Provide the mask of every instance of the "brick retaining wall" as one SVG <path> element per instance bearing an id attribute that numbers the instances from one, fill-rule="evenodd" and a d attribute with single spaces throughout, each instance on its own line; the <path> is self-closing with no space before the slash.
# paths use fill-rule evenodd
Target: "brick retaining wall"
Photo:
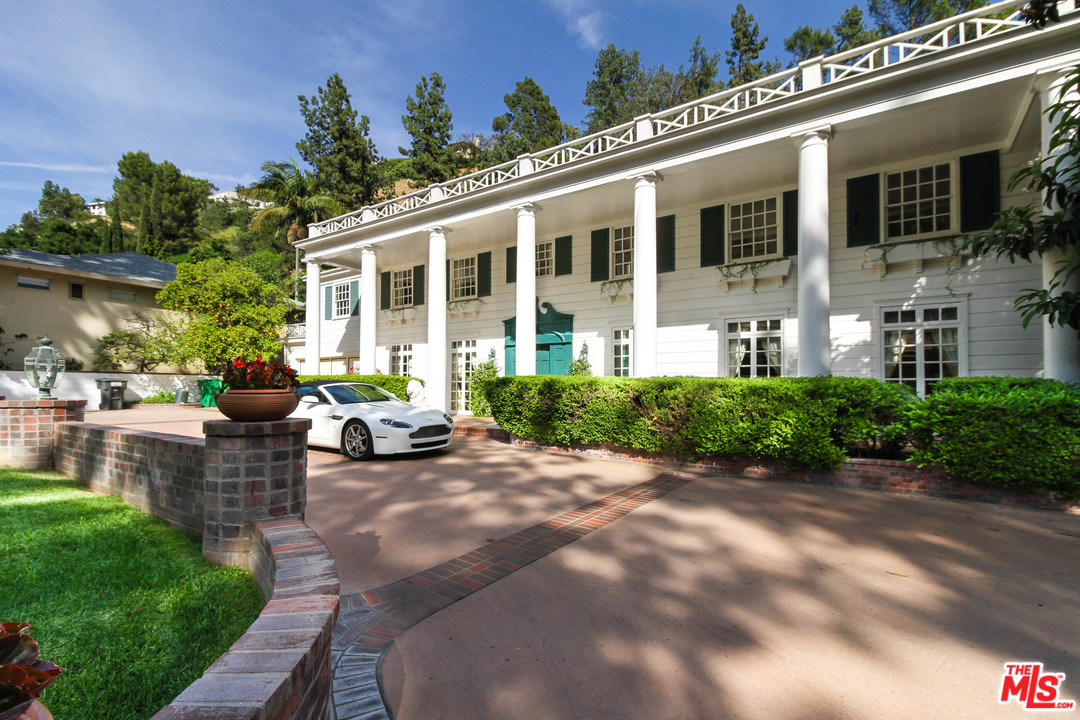
<path id="1" fill-rule="evenodd" d="M 203 439 L 80 423 L 68 423 L 58 428 L 54 453 L 56 470 L 97 492 L 121 497 L 126 503 L 159 518 L 201 540 L 204 531 L 205 443 Z"/>
<path id="2" fill-rule="evenodd" d="M 330 655 L 332 630 L 337 620 L 339 605 L 339 583 L 333 559 L 317 534 L 301 521 L 291 520 L 257 524 L 250 556 L 252 573 L 268 603 L 248 631 L 197 680 L 150 720 L 325 720 L 329 718 L 332 681 Z"/>
<path id="3" fill-rule="evenodd" d="M 677 468 L 760 479 L 879 491 L 902 494 L 914 494 L 949 499 L 1020 505 L 1049 509 L 1080 510 L 1080 504 L 1067 502 L 1047 493 L 1026 492 L 976 484 L 951 477 L 939 467 L 920 468 L 910 461 L 852 458 L 834 470 L 798 470 L 787 468 L 781 460 L 762 460 L 745 457 L 710 457 L 693 460 L 679 455 L 649 452 L 613 446 L 569 446 L 545 445 L 513 435 L 511 444 L 516 447 Z"/>
<path id="4" fill-rule="evenodd" d="M 59 423 L 70 421 L 83 421 L 86 400 L 33 399 L 27 400 L 4 400 L 0 397 L 0 464 L 23 469 L 49 469 L 53 467 L 53 445 L 56 428 Z"/>

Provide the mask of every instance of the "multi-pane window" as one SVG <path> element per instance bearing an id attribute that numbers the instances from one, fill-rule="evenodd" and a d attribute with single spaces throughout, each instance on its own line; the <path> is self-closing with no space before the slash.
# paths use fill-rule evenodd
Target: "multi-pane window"
<path id="1" fill-rule="evenodd" d="M 110 300 L 122 302 L 135 302 L 136 298 L 136 292 L 132 290 L 124 290 L 110 287 L 108 295 Z"/>
<path id="2" fill-rule="evenodd" d="M 959 305 L 928 305 L 911 307 L 888 308 L 882 309 L 883 376 L 886 381 L 907 384 L 923 396 L 939 379 L 960 376 L 960 335 L 962 322 Z"/>
<path id="3" fill-rule="evenodd" d="M 778 318 L 728 321 L 727 329 L 728 375 L 734 377 L 781 377 L 783 360 L 782 321 Z"/>
<path id="4" fill-rule="evenodd" d="M 894 240 L 920 236 L 932 233 L 947 232 L 951 230 L 951 191 L 951 166 L 947 163 L 886 174 L 886 195 L 885 210 L 887 239 Z"/>
<path id="5" fill-rule="evenodd" d="M 477 259 L 475 255 L 467 258 L 454 259 L 451 264 L 451 300 L 457 300 L 477 297 Z"/>
<path id="6" fill-rule="evenodd" d="M 50 280 L 47 278 L 40 278 L 28 276 L 17 275 L 17 287 L 48 290 L 50 289 Z"/>
<path id="7" fill-rule="evenodd" d="M 778 226 L 777 199 L 773 197 L 739 204 L 731 204 L 730 209 L 729 239 L 731 251 L 730 255 L 732 262 L 775 255 L 779 252 L 778 239 Z"/>
<path id="8" fill-rule="evenodd" d="M 341 283 L 333 286 L 333 318 L 348 317 L 351 311 L 350 283 Z"/>
<path id="9" fill-rule="evenodd" d="M 631 365 L 632 349 L 631 330 L 627 328 L 613 330 L 613 347 L 612 351 L 613 359 L 613 374 L 617 377 L 631 377 Z"/>
<path id="10" fill-rule="evenodd" d="M 464 412 L 471 411 L 471 376 L 477 363 L 477 340 L 451 341 L 450 392 L 451 396 L 451 411 Z"/>
<path id="11" fill-rule="evenodd" d="M 410 376 L 412 372 L 413 349 L 411 344 L 392 345 L 390 355 L 390 374 L 397 376 Z"/>
<path id="12" fill-rule="evenodd" d="M 633 226 L 613 229 L 612 258 L 613 278 L 630 277 L 633 273 L 633 261 L 634 245 Z"/>
<path id="13" fill-rule="evenodd" d="M 554 272 L 554 265 L 553 242 L 541 242 L 536 244 L 536 276 L 551 276 Z"/>
<path id="14" fill-rule="evenodd" d="M 391 307 L 396 308 L 411 307 L 413 304 L 413 269 L 410 268 L 405 270 L 395 271 L 392 274 L 392 302 Z"/>

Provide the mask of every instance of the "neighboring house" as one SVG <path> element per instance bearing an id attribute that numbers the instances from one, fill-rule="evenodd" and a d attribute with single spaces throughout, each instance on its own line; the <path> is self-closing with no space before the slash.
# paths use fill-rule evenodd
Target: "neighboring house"
<path id="1" fill-rule="evenodd" d="M 21 368 L 23 359 L 41 336 L 47 334 L 64 357 L 77 359 L 89 369 L 99 339 L 111 331 L 126 327 L 125 320 L 137 312 L 164 312 L 155 300 L 156 293 L 177 276 L 176 265 L 134 253 L 122 253 L 74 256 L 52 254 L 23 249 L 16 249 L 0 255 L 0 325 L 4 330 L 5 342 L 20 333 L 26 333 L 28 338 L 15 344 L 4 360 L 16 369 Z"/>
<path id="2" fill-rule="evenodd" d="M 106 201 L 96 200 L 86 204 L 87 209 L 93 217 L 107 217 Z"/>
<path id="3" fill-rule="evenodd" d="M 297 242 L 307 260 L 308 303 L 304 336 L 291 342 L 290 358 L 308 373 L 353 364 L 362 372 L 408 373 L 425 379 L 432 406 L 467 413 L 469 373 L 494 348 L 502 373 L 562 373 L 586 343 L 594 373 L 609 375 L 782 376 L 836 374 L 904 382 L 924 393 L 939 377 L 987 375 L 1046 376 L 1080 381 L 1080 343 L 1075 332 L 1035 323 L 1025 329 L 1012 303 L 1019 292 L 1044 282 L 1041 264 L 977 261 L 954 250 L 956 234 L 987 228 L 999 207 L 1039 202 L 1032 193 L 1007 191 L 1008 176 L 1040 155 L 1050 135 L 1041 110 L 1056 99 L 1065 69 L 1080 62 L 1080 14 L 1071 2 L 1061 5 L 1062 21 L 1037 31 L 1009 12 L 1017 3 L 1001 3 L 799 67 L 458 179 L 310 226 L 309 238 Z"/>
<path id="4" fill-rule="evenodd" d="M 209 200 L 217 202 L 243 202 L 253 209 L 262 210 L 273 205 L 269 202 L 241 196 L 234 190 L 229 190 L 208 195 Z"/>

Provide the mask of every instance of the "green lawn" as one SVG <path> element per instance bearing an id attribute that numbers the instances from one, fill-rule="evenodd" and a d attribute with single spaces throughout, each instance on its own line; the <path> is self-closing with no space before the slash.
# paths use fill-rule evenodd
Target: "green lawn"
<path id="1" fill-rule="evenodd" d="M 249 571 L 210 565 L 203 560 L 199 542 L 115 498 L 97 495 L 58 474 L 0 468 L 0 622 L 26 621 L 33 625 L 29 632 L 41 646 L 42 658 L 68 669 L 44 693 L 42 699 L 56 717 L 65 720 L 146 720 L 169 702 L 196 678 L 248 628 L 264 604 Z"/>

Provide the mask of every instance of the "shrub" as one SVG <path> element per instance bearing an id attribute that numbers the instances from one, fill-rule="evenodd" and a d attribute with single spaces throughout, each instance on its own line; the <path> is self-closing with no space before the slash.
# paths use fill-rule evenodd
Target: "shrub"
<path id="1" fill-rule="evenodd" d="M 1080 483 L 1080 386 L 1048 380 L 1013 378 L 966 378 L 941 381 L 924 401 L 910 407 L 905 414 L 904 425 L 916 449 L 912 459 L 922 464 L 939 464 L 950 474 L 973 482 L 1012 487 L 1075 490 Z"/>
<path id="2" fill-rule="evenodd" d="M 487 360 L 475 367 L 470 378 L 470 409 L 474 416 L 481 417 L 487 417 L 491 415 L 491 408 L 486 397 L 486 389 L 488 382 L 498 376 L 498 365 L 496 359 L 496 351 L 491 349 Z"/>
<path id="3" fill-rule="evenodd" d="M 418 378 L 403 376 L 377 374 L 375 375 L 330 375 L 300 376 L 296 379 L 302 382 L 325 380 L 331 381 L 368 383 L 382 388 L 402 399 L 407 400 L 408 396 L 407 387 L 410 381 L 415 380 L 423 381 Z"/>
<path id="4" fill-rule="evenodd" d="M 161 404 L 172 403 L 174 400 L 175 394 L 167 391 L 158 391 L 139 400 L 139 404 Z"/>
<path id="5" fill-rule="evenodd" d="M 895 450 L 903 443 L 895 417 L 914 399 L 909 390 L 869 379 L 839 378 L 710 379 L 698 378 L 523 377 L 497 379 L 487 382 L 487 397 L 496 421 L 509 432 L 541 442 L 563 444 L 612 444 L 649 451 L 675 452 L 688 455 L 739 455 L 782 459 L 795 465 L 816 468 L 835 468 L 849 452 L 860 452 L 866 449 Z"/>

